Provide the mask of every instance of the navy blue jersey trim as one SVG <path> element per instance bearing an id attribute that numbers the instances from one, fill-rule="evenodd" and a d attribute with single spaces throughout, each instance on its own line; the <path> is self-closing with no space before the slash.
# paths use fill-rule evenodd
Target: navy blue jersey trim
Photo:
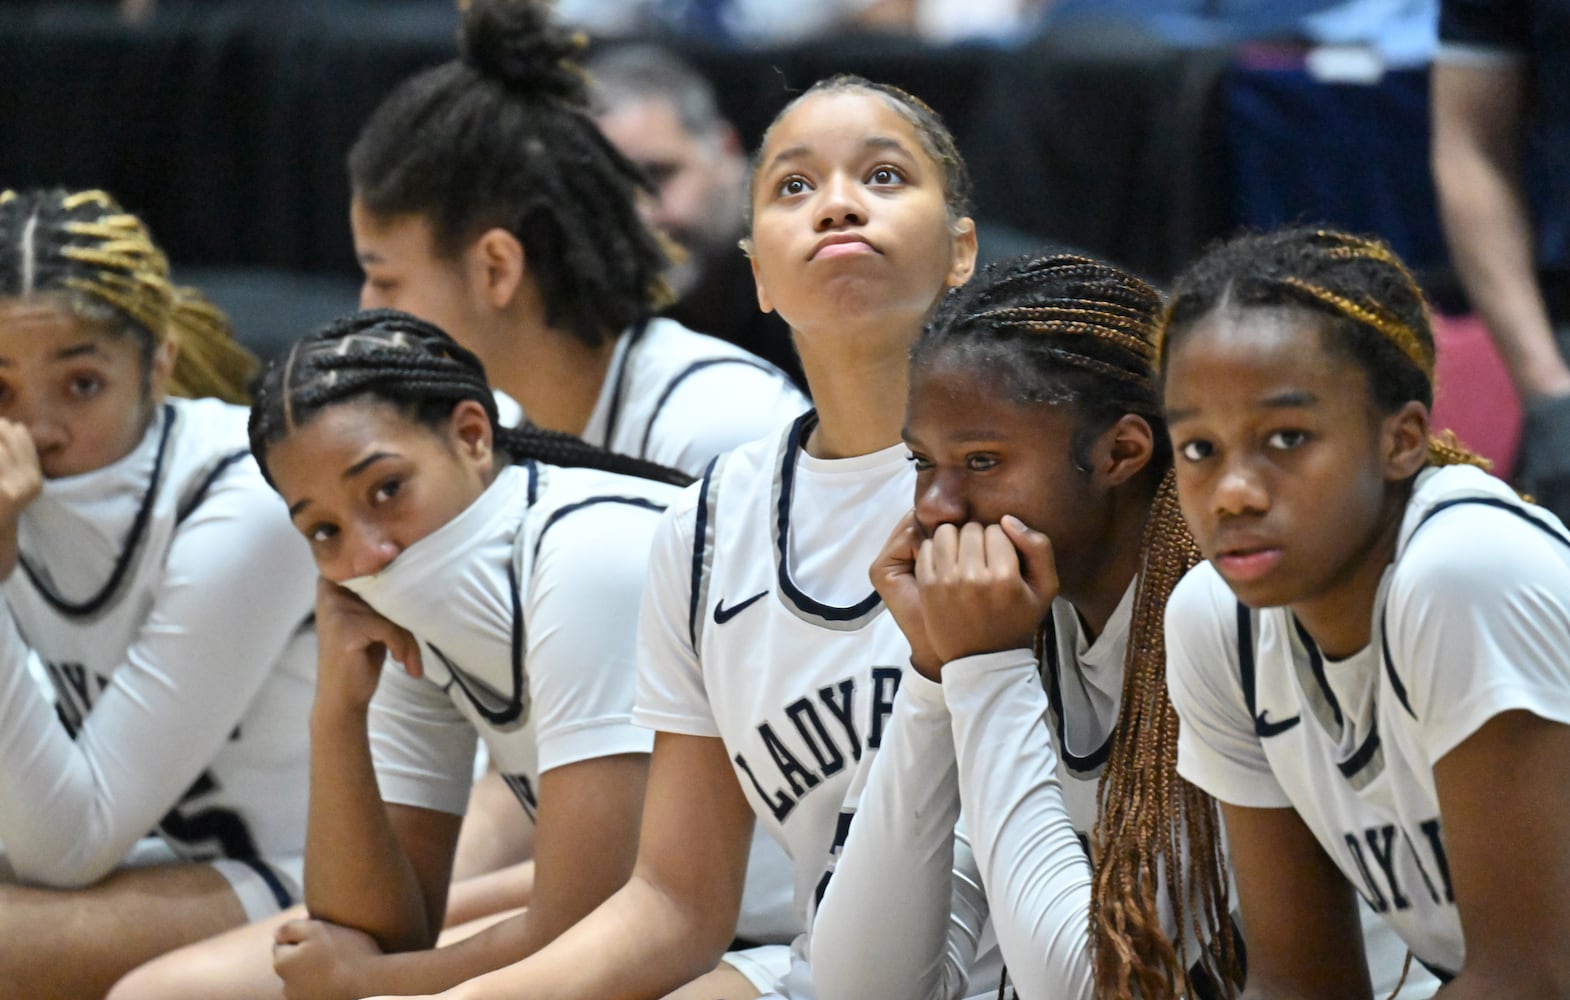
<path id="1" fill-rule="evenodd" d="M 282 880 L 270 866 L 256 858 L 237 858 L 236 860 L 250 868 L 260 877 L 271 893 L 280 911 L 290 909 L 297 901 L 285 886 Z"/>
<path id="2" fill-rule="evenodd" d="M 707 543 L 708 523 L 710 519 L 708 506 L 711 483 L 718 461 L 717 456 L 709 461 L 702 475 L 696 509 L 691 567 L 691 580 L 689 600 L 689 636 L 694 651 L 698 645 L 698 628 L 702 615 L 700 604 L 701 586 Z"/>
<path id="3" fill-rule="evenodd" d="M 525 701 L 524 662 L 524 624 L 516 565 L 510 560 L 507 565 L 512 614 L 511 643 L 511 692 L 504 707 L 498 710 L 488 706 L 471 690 L 466 672 L 455 664 L 444 652 L 432 643 L 426 643 L 447 668 L 453 680 L 461 689 L 479 714 L 494 726 L 505 726 L 517 721 L 523 714 Z"/>
<path id="4" fill-rule="evenodd" d="M 167 449 L 177 416 L 172 404 L 165 403 L 163 409 L 164 423 L 148 485 L 120 553 L 107 581 L 97 593 L 83 602 L 72 602 L 60 595 L 40 577 L 27 557 L 19 553 L 18 560 L 29 580 L 49 605 L 58 613 L 67 617 L 89 617 L 101 611 L 119 589 L 142 542 L 160 486 Z"/>
<path id="5" fill-rule="evenodd" d="M 1289 730 L 1301 722 L 1301 713 L 1282 721 L 1268 721 L 1257 707 L 1256 667 L 1253 653 L 1252 614 L 1247 605 L 1237 602 L 1237 644 L 1239 660 L 1239 677 L 1248 711 L 1252 719 L 1256 735 L 1262 738 L 1271 738 Z"/>
<path id="6" fill-rule="evenodd" d="M 251 456 L 249 449 L 242 449 L 224 456 L 209 472 L 190 495 L 182 503 L 176 515 L 175 524 L 180 525 L 199 507 L 216 481 L 227 468 Z"/>
<path id="7" fill-rule="evenodd" d="M 533 459 L 528 459 L 523 464 L 527 474 L 527 487 L 526 500 L 527 506 L 531 507 L 536 503 L 538 495 L 540 472 L 538 462 Z"/>
<path id="8" fill-rule="evenodd" d="M 621 414 L 627 374 L 630 367 L 630 359 L 633 351 L 646 332 L 648 325 L 648 318 L 643 318 L 627 335 L 627 344 L 620 357 L 618 367 L 612 375 L 612 394 L 609 402 L 605 432 L 600 446 L 610 449 Z"/>
<path id="9" fill-rule="evenodd" d="M 1336 726 L 1340 728 L 1345 726 L 1345 718 L 1336 696 L 1325 675 L 1323 654 L 1318 650 L 1315 642 L 1294 614 L 1292 620 L 1295 629 L 1308 654 L 1310 668 L 1321 693 L 1332 713 Z"/>
<path id="10" fill-rule="evenodd" d="M 666 509 L 666 505 L 643 497 L 610 495 L 589 497 L 562 507 L 552 512 L 541 529 L 535 541 L 532 557 L 537 560 L 544 539 L 549 530 L 567 516 L 585 508 L 606 503 L 620 504 L 649 510 L 658 514 Z"/>
<path id="11" fill-rule="evenodd" d="M 804 612 L 832 622 L 854 621 L 875 611 L 881 605 L 881 598 L 875 591 L 855 605 L 844 607 L 819 602 L 800 590 L 790 578 L 788 568 L 788 543 L 791 500 L 797 456 L 806 437 L 817 422 L 816 412 L 811 409 L 793 421 L 783 454 L 780 479 L 780 493 L 776 517 L 775 541 L 778 554 L 778 580 L 782 595 Z"/>
<path id="12" fill-rule="evenodd" d="M 1435 965 L 1429 963 L 1414 954 L 1413 958 L 1435 977 L 1439 981 L 1442 986 L 1448 984 L 1454 979 L 1456 974 L 1447 971 Z"/>
<path id="13" fill-rule="evenodd" d="M 1074 754 L 1069 748 L 1067 742 L 1067 726 L 1065 722 L 1061 692 L 1060 668 L 1055 621 L 1049 612 L 1043 631 L 1043 672 L 1046 676 L 1049 707 L 1057 723 L 1057 742 L 1060 755 L 1069 770 L 1077 774 L 1091 774 L 1103 766 L 1109 757 L 1116 730 L 1115 722 L 1103 743 L 1089 755 L 1081 756 Z"/>
<path id="14" fill-rule="evenodd" d="M 647 457 L 654 424 L 677 388 L 691 376 L 702 370 L 719 365 L 736 364 L 757 369 L 768 374 L 774 374 L 783 379 L 783 374 L 760 360 L 735 357 L 716 357 L 697 361 L 690 364 L 667 383 L 661 393 L 645 426 L 638 453 L 639 457 Z"/>

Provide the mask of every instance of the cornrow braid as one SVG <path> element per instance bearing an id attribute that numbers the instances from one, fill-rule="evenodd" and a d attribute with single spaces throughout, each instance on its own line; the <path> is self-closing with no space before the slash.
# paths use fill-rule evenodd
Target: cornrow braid
<path id="1" fill-rule="evenodd" d="M 266 460 L 267 450 L 328 407 L 368 398 L 396 405 L 424 426 L 439 427 L 461 400 L 476 400 L 484 409 L 492 425 L 496 447 L 514 461 L 537 460 L 558 466 L 591 468 L 683 486 L 692 480 L 686 474 L 652 462 L 607 451 L 573 436 L 528 425 L 512 429 L 500 427 L 496 403 L 479 359 L 433 325 L 395 310 L 372 310 L 341 317 L 294 344 L 282 359 L 268 364 L 255 381 L 249 431 L 251 449 L 264 476 L 272 483 Z"/>
<path id="2" fill-rule="evenodd" d="M 0 193 L 0 296 L 60 295 L 70 311 L 86 322 L 124 326 L 139 338 L 144 364 L 150 365 L 156 346 L 171 338 L 179 347 L 170 382 L 171 393 L 183 396 L 214 396 L 235 403 L 247 403 L 245 385 L 256 367 L 256 359 L 232 337 L 227 317 L 195 290 L 171 285 L 167 260 L 140 219 L 124 210 L 105 191 L 37 191 Z"/>
<path id="3" fill-rule="evenodd" d="M 1170 448 L 1154 385 L 1155 331 L 1161 308 L 1160 295 L 1144 282 L 1098 260 L 1063 254 L 993 264 L 981 278 L 951 293 L 912 349 L 912 374 L 943 358 L 986 370 L 1015 402 L 1071 405 L 1076 416 L 1072 459 L 1081 470 L 1089 468 L 1088 447 L 1101 432 L 1128 413 L 1149 421 L 1157 447 L 1149 465 L 1155 486 L 1141 541 L 1142 558 L 1125 656 L 1122 702 L 1111 751 L 1100 780 L 1090 924 L 1099 997 L 1129 1000 L 1192 992 L 1190 967 L 1201 969 L 1220 996 L 1234 997 L 1242 978 L 1239 945 L 1233 933 L 1219 820 L 1213 800 L 1176 774 L 1176 717 L 1165 686 L 1164 609 L 1172 587 L 1200 558 L 1177 504 Z M 1176 942 L 1164 931 L 1157 893 L 1164 887 L 1178 928 L 1192 927 L 1203 946 L 1199 956 L 1188 956 L 1181 932 Z"/>
<path id="4" fill-rule="evenodd" d="M 1429 310 L 1421 288 L 1397 255 L 1380 239 L 1320 228 L 1296 227 L 1261 233 L 1247 233 L 1209 248 L 1179 279 L 1165 313 L 1158 338 L 1158 366 L 1163 375 L 1172 344 L 1201 319 L 1219 309 L 1301 308 L 1327 319 L 1325 347 L 1349 359 L 1365 371 L 1372 396 L 1383 412 L 1393 412 L 1411 400 L 1432 408 L 1436 352 Z M 1448 430 L 1429 439 L 1430 465 L 1471 464 L 1487 469 L 1492 463 L 1464 447 Z"/>
<path id="5" fill-rule="evenodd" d="M 653 190 L 645 175 L 606 140 L 590 115 L 586 77 L 574 60 L 585 42 L 551 23 L 549 7 L 541 0 L 473 0 L 463 11 L 459 59 L 418 74 L 398 86 L 373 113 L 349 153 L 348 166 L 355 199 L 377 216 L 420 215 L 430 221 L 437 250 L 450 258 L 485 230 L 501 227 L 520 240 L 544 301 L 547 322 L 596 347 L 671 301 L 664 279 L 666 245 L 637 212 L 638 193 Z"/>

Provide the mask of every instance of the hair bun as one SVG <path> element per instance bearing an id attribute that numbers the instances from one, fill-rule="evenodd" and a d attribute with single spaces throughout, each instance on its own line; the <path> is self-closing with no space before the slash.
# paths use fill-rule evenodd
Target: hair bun
<path id="1" fill-rule="evenodd" d="M 586 44 L 582 35 L 564 30 L 551 19 L 551 6 L 541 0 L 472 0 L 463 6 L 460 34 L 460 52 L 463 62 L 482 75 L 493 78 L 512 91 L 549 96 L 587 107 L 588 99 L 586 77 L 574 59 Z"/>

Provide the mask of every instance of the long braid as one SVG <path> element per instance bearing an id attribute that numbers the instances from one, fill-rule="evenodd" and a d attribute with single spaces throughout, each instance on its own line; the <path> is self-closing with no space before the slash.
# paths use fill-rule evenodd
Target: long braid
<path id="1" fill-rule="evenodd" d="M 1331 319 L 1326 344 L 1363 367 L 1376 402 L 1388 413 L 1414 399 L 1432 408 L 1436 350 L 1427 302 L 1409 270 L 1383 240 L 1326 229 L 1298 227 L 1240 236 L 1209 249 L 1179 280 L 1160 327 L 1158 367 L 1163 367 L 1172 342 L 1202 317 L 1223 305 L 1233 308 L 1298 307 Z M 1448 429 L 1430 437 L 1428 463 L 1435 466 L 1467 464 L 1489 469 L 1492 463 L 1465 447 Z"/>
<path id="2" fill-rule="evenodd" d="M 1088 468 L 1087 448 L 1097 435 L 1124 414 L 1137 414 L 1152 424 L 1157 448 L 1149 463 L 1157 482 L 1141 539 L 1142 560 L 1126 652 L 1121 708 L 1110 755 L 1100 778 L 1098 818 L 1093 841 L 1094 879 L 1089 927 L 1094 953 L 1098 996 L 1121 999 L 1165 997 L 1190 988 L 1189 967 L 1196 964 L 1225 996 L 1234 996 L 1242 976 L 1237 942 L 1233 935 L 1218 817 L 1212 800 L 1176 775 L 1176 717 L 1166 692 L 1163 626 L 1166 600 L 1179 578 L 1200 559 L 1177 505 L 1171 458 L 1153 380 L 1154 334 L 1161 307 L 1160 296 L 1146 284 L 1102 262 L 1069 254 L 1022 259 L 989 268 L 984 277 L 951 294 L 912 351 L 913 371 L 942 355 L 994 372 L 1015 402 L 1070 404 L 1078 415 L 1071 456 L 1079 469 Z M 1164 887 L 1178 929 L 1190 924 L 1205 947 L 1199 956 L 1186 956 L 1181 934 L 1176 942 L 1164 931 L 1158 894 Z"/>
<path id="3" fill-rule="evenodd" d="M 50 190 L 0 193 L 0 295 L 20 297 L 57 293 L 74 313 L 88 322 L 126 324 L 142 339 L 144 362 L 150 362 L 155 347 L 169 339 L 177 341 L 178 351 L 169 390 L 178 396 L 213 396 L 237 403 L 247 402 L 244 385 L 256 368 L 256 359 L 232 337 L 226 316 L 194 289 L 171 285 L 168 261 L 140 219 L 124 210 L 106 192 Z"/>
<path id="4" fill-rule="evenodd" d="M 512 429 L 500 427 L 496 403 L 479 359 L 431 324 L 394 310 L 373 310 L 335 320 L 292 346 L 283 359 L 269 364 L 256 380 L 249 429 L 252 452 L 269 480 L 266 450 L 329 406 L 369 397 L 409 410 L 416 421 L 435 426 L 447 418 L 455 404 L 465 399 L 480 402 L 491 422 L 496 446 L 514 461 L 536 459 L 553 465 L 592 468 L 684 486 L 692 479 L 686 474 L 648 461 L 610 452 L 569 435 L 528 425 Z"/>
<path id="5" fill-rule="evenodd" d="M 518 239 L 543 299 L 547 322 L 596 347 L 668 303 L 666 245 L 638 213 L 639 191 L 652 192 L 650 181 L 602 135 L 590 113 L 587 79 L 575 61 L 585 40 L 551 23 L 550 7 L 542 0 L 473 0 L 463 8 L 459 58 L 421 73 L 400 84 L 373 113 L 349 154 L 349 172 L 356 200 L 379 216 L 421 215 L 430 221 L 438 251 L 450 257 L 485 230 L 501 227 Z"/>

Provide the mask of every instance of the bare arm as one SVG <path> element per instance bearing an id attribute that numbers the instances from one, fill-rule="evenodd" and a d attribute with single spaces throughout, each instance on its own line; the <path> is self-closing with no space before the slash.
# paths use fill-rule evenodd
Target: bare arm
<path id="1" fill-rule="evenodd" d="M 720 739 L 661 733 L 656 736 L 636 866 L 632 878 L 607 901 L 541 951 L 519 963 L 461 985 L 442 996 L 458 1000 L 526 995 L 532 1000 L 627 1000 L 660 997 L 713 968 L 731 939 L 739 906 L 754 818 Z"/>
<path id="2" fill-rule="evenodd" d="M 1443 222 L 1452 259 L 1471 302 L 1494 335 L 1523 400 L 1570 394 L 1570 367 L 1558 351 L 1535 272 L 1533 233 L 1523 188 L 1521 157 L 1525 142 L 1526 68 L 1523 64 L 1457 65 L 1440 62 L 1434 66 L 1432 89 L 1433 122 L 1432 161 Z"/>
<path id="3" fill-rule="evenodd" d="M 556 768 L 541 775 L 539 793 L 540 808 L 536 839 L 536 877 L 528 909 L 472 937 L 440 949 L 372 957 L 353 971 L 354 997 L 393 991 L 401 993 L 439 991 L 521 960 L 540 950 L 624 885 L 632 870 L 637 850 L 637 833 L 647 769 L 646 755 L 624 753 Z"/>
<path id="4" fill-rule="evenodd" d="M 1437 995 L 1445 1000 L 1529 997 L 1550 999 L 1570 996 L 1570 954 L 1560 944 L 1570 940 L 1570 810 L 1565 807 L 1570 786 L 1570 727 L 1518 710 L 1496 716 L 1436 763 L 1435 776 L 1445 828 L 1446 849 L 1466 946 L 1465 964 L 1455 979 Z"/>
<path id="5" fill-rule="evenodd" d="M 1354 891 L 1295 812 L 1289 808 L 1258 809 L 1223 804 L 1222 809 L 1228 837 L 1248 953 L 1248 981 L 1243 1000 L 1351 1000 L 1371 997 L 1372 989 L 1363 950 L 1359 916 Z"/>
<path id="6" fill-rule="evenodd" d="M 403 663 L 418 664 L 414 639 L 343 588 L 323 580 L 318 586 L 317 619 L 319 643 L 318 691 L 311 718 L 311 792 L 306 851 L 305 894 L 311 917 L 364 931 L 386 952 L 431 947 L 440 929 L 460 817 L 435 810 L 382 803 L 373 763 L 367 724 L 369 705 L 389 651 Z M 288 925 L 280 933 L 280 941 L 288 942 Z"/>

